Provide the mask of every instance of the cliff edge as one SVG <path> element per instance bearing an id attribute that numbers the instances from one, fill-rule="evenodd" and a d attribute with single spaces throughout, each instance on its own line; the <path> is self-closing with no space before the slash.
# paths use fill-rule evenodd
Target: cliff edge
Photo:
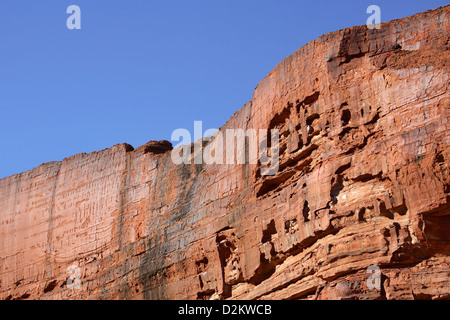
<path id="1" fill-rule="evenodd" d="M 309 43 L 284 60 L 258 84 L 252 99 L 221 128 L 280 130 L 280 160 L 278 174 L 262 177 L 259 164 L 227 165 L 188 164 L 174 165 L 169 147 L 164 141 L 135 149 L 125 143 L 99 152 L 78 155 L 0 180 L 0 299 L 450 299 L 450 193 L 449 24 L 450 6 L 382 24 L 380 30 L 359 26 L 327 34 Z"/>

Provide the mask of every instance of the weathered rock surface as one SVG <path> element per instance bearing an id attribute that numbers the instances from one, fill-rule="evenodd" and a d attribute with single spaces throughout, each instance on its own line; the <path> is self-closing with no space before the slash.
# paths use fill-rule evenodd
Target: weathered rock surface
<path id="1" fill-rule="evenodd" d="M 255 89 L 253 98 L 221 128 L 280 129 L 280 171 L 274 176 L 260 176 L 258 165 L 174 165 L 170 156 L 171 144 L 166 142 L 153 142 L 137 149 L 125 144 L 95 153 L 78 155 L 0 180 L 0 299 L 384 299 L 450 299 L 450 195 L 449 24 L 450 6 L 383 24 L 379 31 L 362 26 L 327 34 L 306 45 L 280 63 Z M 381 269 L 381 288 L 372 290 L 367 285 L 367 267 L 374 264 Z M 73 288 L 71 274 L 80 272 L 81 286 Z"/>

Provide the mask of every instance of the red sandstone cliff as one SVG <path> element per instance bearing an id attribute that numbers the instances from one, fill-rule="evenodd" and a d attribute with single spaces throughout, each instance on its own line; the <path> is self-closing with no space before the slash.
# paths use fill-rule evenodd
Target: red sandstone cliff
<path id="1" fill-rule="evenodd" d="M 221 128 L 280 129 L 280 170 L 274 177 L 261 177 L 258 165 L 174 165 L 165 145 L 153 144 L 136 149 L 124 144 L 90 154 L 81 154 L 0 180 L 0 299 L 7 299 L 212 299 L 450 299 L 450 233 L 449 32 L 450 6 L 384 24 L 380 31 L 361 26 L 327 34 L 306 45 L 280 63 L 256 88 L 252 99 Z M 381 289 L 367 288 L 367 267 L 374 264 L 381 269 Z M 79 267 L 80 289 L 68 287 L 69 266 Z"/>

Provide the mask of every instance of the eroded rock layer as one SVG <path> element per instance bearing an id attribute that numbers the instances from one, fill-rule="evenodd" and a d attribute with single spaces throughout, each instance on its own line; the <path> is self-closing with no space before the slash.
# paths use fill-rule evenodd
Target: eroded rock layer
<path id="1" fill-rule="evenodd" d="M 135 150 L 125 143 L 100 152 L 78 155 L 0 180 L 0 299 L 381 299 L 450 299 L 450 236 L 449 29 L 450 6 L 383 24 L 380 30 L 369 30 L 365 25 L 327 34 L 306 45 L 280 63 L 255 89 L 253 98 L 220 129 L 280 129 L 280 168 L 276 176 L 261 176 L 259 165 L 174 165 L 170 155 L 170 145 L 164 142 L 152 142 Z M 372 265 L 381 269 L 380 287 L 369 287 L 367 268 Z"/>

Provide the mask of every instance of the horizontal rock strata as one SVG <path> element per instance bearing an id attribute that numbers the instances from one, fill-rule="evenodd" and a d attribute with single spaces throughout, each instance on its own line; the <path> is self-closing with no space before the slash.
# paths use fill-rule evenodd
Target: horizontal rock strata
<path id="1" fill-rule="evenodd" d="M 280 133 L 280 167 L 275 176 L 260 175 L 260 164 L 229 165 L 185 164 L 176 166 L 171 159 L 171 144 L 163 141 L 152 142 L 135 150 L 125 143 L 99 152 L 78 155 L 0 180 L 0 299 L 450 299 L 450 198 L 449 25 L 450 5 L 410 17 L 382 24 L 381 29 L 370 30 L 364 25 L 327 34 L 309 43 L 284 60 L 258 84 L 251 101 L 233 115 L 221 129 L 278 129 Z M 380 269 L 380 287 L 370 288 L 370 265 Z"/>

